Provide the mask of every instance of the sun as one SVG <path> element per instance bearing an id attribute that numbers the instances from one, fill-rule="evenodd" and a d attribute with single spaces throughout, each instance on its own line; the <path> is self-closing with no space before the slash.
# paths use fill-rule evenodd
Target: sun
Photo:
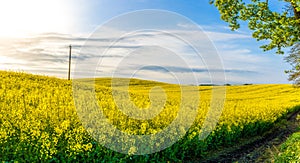
<path id="1" fill-rule="evenodd" d="M 58 0 L 0 0 L 0 37 L 21 37 L 33 34 L 47 32 L 55 32 L 68 33 L 73 23 L 73 17 L 71 11 L 71 7 L 70 1 Z"/>

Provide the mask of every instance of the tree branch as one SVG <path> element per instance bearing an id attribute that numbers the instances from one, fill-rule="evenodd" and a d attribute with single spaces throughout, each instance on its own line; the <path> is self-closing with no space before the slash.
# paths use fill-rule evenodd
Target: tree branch
<path id="1" fill-rule="evenodd" d="M 297 9 L 297 5 L 291 2 L 291 5 L 293 9 L 294 15 L 296 19 L 300 19 L 300 12 L 298 11 L 297 11 L 296 7 Z"/>

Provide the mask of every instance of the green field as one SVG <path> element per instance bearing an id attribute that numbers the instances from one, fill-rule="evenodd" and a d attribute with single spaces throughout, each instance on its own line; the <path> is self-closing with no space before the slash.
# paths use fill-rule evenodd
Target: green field
<path id="1" fill-rule="evenodd" d="M 209 108 L 212 94 L 212 86 L 197 86 L 200 96 L 196 118 L 189 130 L 180 132 L 185 133 L 181 139 L 171 146 L 159 152 L 145 155 L 135 155 L 136 148 L 129 147 L 129 154 L 122 154 L 109 149 L 93 139 L 86 130 L 79 118 L 74 103 L 73 88 L 72 81 L 42 76 L 33 75 L 22 73 L 0 71 L 0 161 L 26 161 L 30 162 L 43 161 L 116 162 L 176 162 L 184 160 L 200 160 L 207 157 L 212 151 L 231 146 L 244 139 L 259 135 L 271 128 L 281 119 L 285 118 L 289 112 L 299 109 L 300 101 L 300 90 L 288 84 L 271 84 L 232 86 L 226 86 L 226 99 L 223 112 L 214 131 L 205 140 L 199 140 L 199 135 L 202 131 L 202 126 Z M 132 102 L 139 108 L 146 110 L 151 104 L 151 99 L 158 102 L 165 97 L 165 101 L 162 111 L 152 119 L 144 120 L 135 119 L 121 112 L 114 101 L 113 91 L 111 87 L 111 78 L 100 78 L 95 80 L 95 97 L 100 108 L 106 116 L 110 123 L 123 132 L 133 135 L 146 135 L 160 133 L 175 119 L 180 112 L 181 92 L 181 87 L 178 85 L 135 79 L 130 80 L 128 94 Z M 121 84 L 114 87 L 118 100 L 122 100 L 126 88 Z M 87 119 L 91 117 L 96 118 L 93 112 L 79 114 Z M 84 92 L 76 94 L 76 98 L 84 98 L 89 96 Z M 92 102 L 84 101 L 83 105 L 88 108 L 93 106 Z M 299 155 L 283 156 L 282 159 L 293 159 L 292 157 L 299 157 Z M 94 121 L 90 124 L 102 126 L 101 121 Z M 94 82 L 85 78 L 84 82 L 88 85 Z M 109 139 L 103 138 L 104 143 L 111 143 Z M 189 91 L 187 95 L 193 96 L 195 92 Z M 178 121 L 186 124 L 186 118 Z M 118 82 L 123 83 L 125 79 L 118 79 Z M 159 89 L 152 91 L 154 87 L 159 87 Z M 162 88 L 166 94 L 161 95 Z M 185 102 L 192 105 L 194 101 Z M 185 86 L 187 90 L 193 86 Z M 122 140 L 112 140 L 116 142 L 122 142 Z M 151 90 L 153 97 L 149 97 Z M 194 98 L 185 98 L 189 100 Z"/>
<path id="2" fill-rule="evenodd" d="M 293 162 L 299 162 L 300 158 L 300 132 L 295 132 L 297 133 L 292 134 L 284 143 L 280 145 L 278 152 L 277 150 L 277 155 L 275 158 L 276 162 L 280 163 L 281 162 L 288 162 L 286 161 Z M 299 122 L 300 118 L 300 113 L 297 117 L 297 119 Z M 298 122 L 298 125 L 298 131 L 300 128 L 300 126 Z"/>
<path id="3" fill-rule="evenodd" d="M 293 162 L 299 162 L 300 158 L 300 132 L 296 132 L 298 133 L 294 133 L 285 143 L 281 145 L 279 156 L 276 159 L 277 162 L 288 162 L 286 161 Z"/>

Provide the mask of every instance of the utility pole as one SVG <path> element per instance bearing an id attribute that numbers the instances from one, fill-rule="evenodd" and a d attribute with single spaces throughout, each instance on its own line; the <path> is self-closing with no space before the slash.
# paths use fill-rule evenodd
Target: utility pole
<path id="1" fill-rule="evenodd" d="M 69 67 L 68 76 L 68 80 L 70 80 L 70 75 L 71 71 L 70 73 L 71 69 L 71 53 L 72 47 L 73 46 L 69 45 Z"/>

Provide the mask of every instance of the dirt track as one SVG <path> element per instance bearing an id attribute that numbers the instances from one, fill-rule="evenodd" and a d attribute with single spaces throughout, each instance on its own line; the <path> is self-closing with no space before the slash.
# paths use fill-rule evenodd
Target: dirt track
<path id="1" fill-rule="evenodd" d="M 298 110 L 287 115 L 287 118 L 280 120 L 272 129 L 268 131 L 262 136 L 256 137 L 248 141 L 242 145 L 224 149 L 222 151 L 215 153 L 212 157 L 205 160 L 199 160 L 199 162 L 256 162 L 271 162 L 270 158 L 270 154 L 268 154 L 268 150 L 270 150 L 275 147 L 283 143 L 292 133 L 296 132 L 300 122 L 296 120 L 297 115 L 300 114 L 300 109 L 296 109 Z"/>

